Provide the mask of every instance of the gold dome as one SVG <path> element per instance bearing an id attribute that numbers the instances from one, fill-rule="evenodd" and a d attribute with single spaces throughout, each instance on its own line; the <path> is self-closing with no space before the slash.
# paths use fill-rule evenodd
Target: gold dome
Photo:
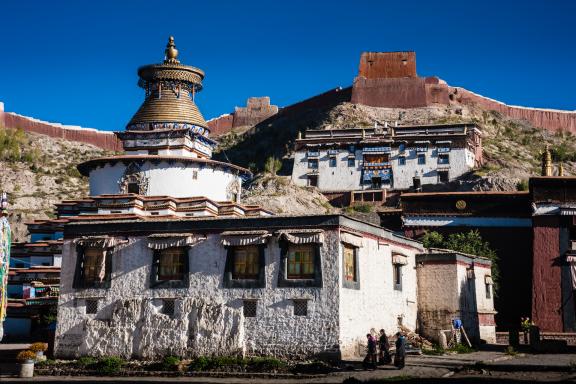
<path id="1" fill-rule="evenodd" d="M 178 97 L 177 91 L 170 90 L 162 91 L 161 98 L 154 95 L 148 96 L 144 102 L 129 122 L 128 127 L 139 125 L 144 125 L 146 130 L 151 129 L 150 124 L 157 123 L 174 123 L 189 124 L 207 127 L 207 123 L 198 108 L 189 95 L 182 94 Z"/>
<path id="2" fill-rule="evenodd" d="M 165 59 L 163 63 L 144 66 L 138 69 L 139 81 L 138 85 L 146 90 L 146 97 L 143 103 L 127 125 L 127 130 L 141 130 L 164 129 L 177 126 L 192 125 L 207 128 L 207 123 L 194 102 L 194 95 L 202 89 L 202 81 L 204 77 L 204 72 L 197 68 L 181 64 L 177 59 L 178 53 L 172 35 L 165 50 Z"/>

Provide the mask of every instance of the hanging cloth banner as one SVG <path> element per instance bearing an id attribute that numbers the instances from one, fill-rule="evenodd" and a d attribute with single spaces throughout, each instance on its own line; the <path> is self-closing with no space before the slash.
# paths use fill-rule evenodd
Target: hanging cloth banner
<path id="1" fill-rule="evenodd" d="M 320 243 L 324 243 L 324 237 L 323 230 L 311 229 L 295 229 L 293 230 L 281 230 L 276 233 L 280 238 L 294 244 L 301 244 Z"/>
<path id="2" fill-rule="evenodd" d="M 256 245 L 265 244 L 271 235 L 268 231 L 262 230 L 258 231 L 226 231 L 221 234 L 221 242 L 223 246 L 241 246 Z"/>
<path id="3" fill-rule="evenodd" d="M 406 265 L 408 264 L 408 257 L 402 254 L 393 254 L 392 257 L 392 262 L 393 264 Z"/>
<path id="4" fill-rule="evenodd" d="M 2 323 L 6 317 L 7 303 L 7 294 L 8 272 L 10 260 L 11 238 L 11 229 L 6 216 L 0 218 L 0 331 L 2 331 Z"/>
<path id="5" fill-rule="evenodd" d="M 572 286 L 572 290 L 576 290 L 576 256 L 568 255 L 565 260 L 569 263 L 570 269 Z"/>
<path id="6" fill-rule="evenodd" d="M 361 236 L 350 233 L 345 232 L 341 232 L 340 237 L 341 235 L 341 241 L 344 243 L 349 244 L 355 247 L 363 247 L 363 239 Z"/>
<path id="7" fill-rule="evenodd" d="M 86 236 L 74 240 L 74 243 L 82 246 L 88 248 L 111 248 L 123 244 L 127 243 L 127 240 L 122 239 L 114 237 L 102 236 Z"/>
<path id="8" fill-rule="evenodd" d="M 148 236 L 148 248 L 156 250 L 161 250 L 169 248 L 177 247 L 192 246 L 206 239 L 206 237 L 187 233 L 185 234 L 172 233 L 170 234 L 156 234 Z"/>

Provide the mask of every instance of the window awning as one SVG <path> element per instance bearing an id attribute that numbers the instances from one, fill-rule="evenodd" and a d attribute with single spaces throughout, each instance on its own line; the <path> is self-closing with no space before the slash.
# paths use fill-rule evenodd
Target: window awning
<path id="1" fill-rule="evenodd" d="M 110 248 L 114 247 L 118 245 L 127 243 L 127 240 L 122 239 L 117 237 L 99 236 L 86 236 L 74 240 L 74 243 L 84 247 L 93 248 Z"/>
<path id="2" fill-rule="evenodd" d="M 276 232 L 279 238 L 287 241 L 294 244 L 324 243 L 324 237 L 323 230 L 315 229 L 292 229 L 290 230 L 283 230 Z"/>
<path id="3" fill-rule="evenodd" d="M 408 258 L 406 255 L 400 254 L 392 254 L 392 262 L 393 264 L 406 265 L 408 264 Z"/>
<path id="4" fill-rule="evenodd" d="M 223 246 L 241 246 L 256 245 L 265 244 L 271 235 L 268 231 L 262 230 L 258 231 L 226 231 L 221 234 L 221 242 Z"/>
<path id="5" fill-rule="evenodd" d="M 191 246 L 196 244 L 206 239 L 206 237 L 198 235 L 186 233 L 186 234 L 169 233 L 167 234 L 156 234 L 148 236 L 148 248 L 156 250 L 160 250 L 175 247 Z"/>
<path id="6" fill-rule="evenodd" d="M 341 241 L 344 243 L 349 244 L 355 247 L 363 247 L 363 243 L 362 238 L 361 236 L 345 232 L 341 232 Z"/>
<path id="7" fill-rule="evenodd" d="M 485 279 L 485 284 L 489 284 L 491 285 L 493 284 L 493 280 L 491 276 L 490 275 L 486 275 L 484 279 Z"/>

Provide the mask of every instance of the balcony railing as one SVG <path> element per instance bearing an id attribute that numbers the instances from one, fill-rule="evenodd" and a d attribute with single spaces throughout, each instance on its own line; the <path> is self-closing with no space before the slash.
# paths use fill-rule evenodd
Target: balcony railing
<path id="1" fill-rule="evenodd" d="M 388 162 L 364 162 L 363 165 L 364 168 L 381 167 L 382 168 L 390 167 L 392 163 Z"/>

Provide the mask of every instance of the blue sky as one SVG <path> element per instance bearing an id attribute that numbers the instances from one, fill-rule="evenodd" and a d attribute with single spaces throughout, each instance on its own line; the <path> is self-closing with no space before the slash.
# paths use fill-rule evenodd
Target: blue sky
<path id="1" fill-rule="evenodd" d="M 436 75 L 448 82 L 509 104 L 576 110 L 576 1 L 564 0 L 530 1 L 370 1 L 366 0 L 344 1 L 140 1 L 46 1 L 4 0 L 1 7 L 0 40 L 0 99 L 8 110 L 46 120 L 110 130 L 122 130 L 143 99 L 143 91 L 136 86 L 138 66 L 162 61 L 167 37 L 173 34 L 183 63 L 200 67 L 206 72 L 205 87 L 196 101 L 206 118 L 215 117 L 245 103 L 246 97 L 269 95 L 273 103 L 284 106 L 337 86 L 350 85 L 357 71 L 361 51 L 416 50 L 418 75 Z"/>

